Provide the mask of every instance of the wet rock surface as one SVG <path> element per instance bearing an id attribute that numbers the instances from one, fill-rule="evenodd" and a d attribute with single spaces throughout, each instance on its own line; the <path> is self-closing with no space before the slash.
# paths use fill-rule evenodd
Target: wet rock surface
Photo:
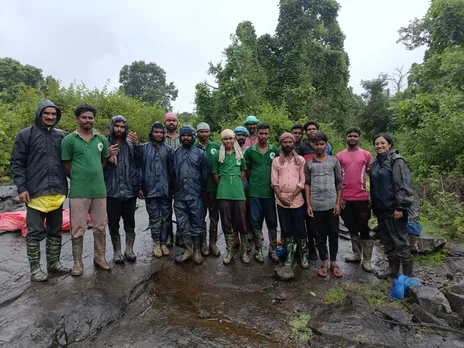
<path id="1" fill-rule="evenodd" d="M 375 312 L 364 299 L 350 296 L 339 307 L 326 304 L 323 298 L 327 291 L 342 284 L 379 284 L 374 275 L 364 272 L 360 265 L 338 262 L 345 276 L 337 280 L 330 274 L 324 279 L 317 276 L 316 271 L 321 261 L 312 261 L 310 269 L 294 268 L 294 279 L 288 282 L 277 281 L 274 272 L 276 265 L 266 257 L 263 265 L 253 261 L 246 265 L 242 264 L 238 253 L 229 266 L 222 265 L 222 258 L 207 257 L 200 267 L 190 262 L 175 265 L 173 258 L 182 251 L 174 247 L 170 256 L 157 259 L 152 256 L 152 245 L 144 203 L 139 201 L 136 213 L 137 229 L 136 250 L 137 260 L 136 264 L 113 265 L 111 273 L 93 268 L 93 237 L 89 229 L 84 237 L 84 277 L 52 276 L 47 283 L 30 283 L 26 256 L 25 239 L 14 233 L 0 234 L 0 346 L 11 347 L 235 347 L 251 346 L 256 347 L 308 346 L 308 339 L 296 339 L 301 328 L 293 327 L 294 318 L 312 317 L 310 321 L 315 333 L 309 339 L 313 347 L 462 347 L 461 341 L 451 333 L 442 334 L 416 331 L 384 322 L 385 313 Z M 64 233 L 62 263 L 72 265 L 71 245 L 68 234 Z M 373 265 L 376 270 L 385 268 L 385 258 L 380 248 L 375 246 Z M 349 241 L 340 240 L 340 261 L 351 250 Z M 400 312 L 384 309 L 389 316 L 403 323 L 408 314 L 402 318 Z M 446 273 L 438 272 L 435 278 L 443 284 L 446 280 Z M 112 247 L 107 237 L 107 259 L 112 260 Z M 224 252 L 224 236 L 219 232 L 219 248 Z M 381 328 L 373 339 L 369 341 L 376 325 Z M 447 266 L 452 273 L 455 264 Z M 42 265 L 46 259 L 42 254 Z"/>
<path id="2" fill-rule="evenodd" d="M 11 212 L 19 210 L 24 210 L 25 208 L 18 196 L 16 186 L 0 186 L 0 212 Z"/>
<path id="3" fill-rule="evenodd" d="M 425 286 L 409 286 L 409 294 L 415 302 L 419 304 L 423 309 L 437 316 L 440 313 L 451 313 L 451 309 L 448 301 L 444 295 L 437 289 L 431 287 Z"/>

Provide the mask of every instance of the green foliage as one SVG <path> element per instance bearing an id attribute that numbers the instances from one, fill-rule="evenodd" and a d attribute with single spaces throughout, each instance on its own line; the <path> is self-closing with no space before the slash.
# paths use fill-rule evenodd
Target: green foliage
<path id="1" fill-rule="evenodd" d="M 446 265 L 447 263 L 446 257 L 448 256 L 446 248 L 436 252 L 418 255 L 414 257 L 414 261 L 416 265 L 425 267 L 434 268 L 438 268 Z"/>
<path id="2" fill-rule="evenodd" d="M 18 88 L 20 85 L 24 85 L 38 88 L 44 81 L 42 73 L 42 70 L 30 65 L 23 65 L 18 61 L 11 58 L 0 58 L 0 94 L 1 92 L 0 98 L 3 100 L 10 100 L 18 92 Z"/>
<path id="3" fill-rule="evenodd" d="M 302 341 L 306 342 L 311 338 L 313 334 L 310 328 L 308 328 L 308 323 L 311 318 L 311 314 L 302 314 L 293 318 L 291 322 L 290 321 L 290 325 L 292 332 L 292 340 L 295 342 Z"/>
<path id="4" fill-rule="evenodd" d="M 338 305 L 342 303 L 344 298 L 345 298 L 345 287 L 342 285 L 337 285 L 337 286 L 330 288 L 324 296 L 323 295 L 322 301 L 325 303 L 331 304 Z"/>
<path id="5" fill-rule="evenodd" d="M 154 62 L 149 63 L 145 63 L 145 61 L 136 61 L 129 65 L 124 65 L 120 72 L 119 83 L 121 83 L 120 91 L 131 97 L 140 99 L 143 102 L 156 105 L 170 111 L 172 109 L 171 102 L 175 100 L 178 95 L 178 91 L 173 82 L 167 83 L 165 71 Z"/>

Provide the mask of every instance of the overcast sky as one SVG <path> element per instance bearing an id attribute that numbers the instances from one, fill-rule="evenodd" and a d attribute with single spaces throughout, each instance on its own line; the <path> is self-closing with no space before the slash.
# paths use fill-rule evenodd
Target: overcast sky
<path id="1" fill-rule="evenodd" d="M 240 21 L 249 20 L 254 24 L 257 34 L 274 33 L 278 18 L 278 0 L 105 0 L 56 1 L 52 0 L 0 0 L 0 57 L 11 57 L 25 64 L 30 64 L 42 69 L 45 75 L 51 75 L 60 80 L 66 85 L 74 81 L 83 82 L 89 87 L 102 87 L 108 79 L 112 88 L 117 87 L 121 67 L 136 60 L 153 61 L 166 70 L 168 81 L 173 81 L 179 90 L 179 95 L 174 105 L 176 111 L 192 111 L 194 107 L 194 84 L 209 78 L 206 72 L 209 61 L 218 62 L 222 59 L 222 51 L 230 42 L 230 36 Z M 360 81 L 375 78 L 381 73 L 391 73 L 395 67 L 404 65 L 407 70 L 413 62 L 422 62 L 423 50 L 407 51 L 402 44 L 396 44 L 398 29 L 414 18 L 424 16 L 429 5 L 429 0 L 338 0 L 342 7 L 339 13 L 339 23 L 346 37 L 345 47 L 350 59 L 350 83 L 357 93 L 361 93 Z"/>

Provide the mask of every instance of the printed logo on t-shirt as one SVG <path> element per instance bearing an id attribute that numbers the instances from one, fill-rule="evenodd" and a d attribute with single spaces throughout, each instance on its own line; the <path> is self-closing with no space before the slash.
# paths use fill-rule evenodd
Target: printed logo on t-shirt
<path id="1" fill-rule="evenodd" d="M 241 159 L 237 159 L 236 162 L 236 163 L 239 167 L 241 164 Z"/>
<path id="2" fill-rule="evenodd" d="M 217 149 L 213 149 L 215 148 L 211 149 L 210 153 L 213 155 L 215 155 L 217 153 Z"/>
<path id="3" fill-rule="evenodd" d="M 103 149 L 103 143 L 99 143 L 97 146 L 98 150 L 101 152 Z"/>
<path id="4" fill-rule="evenodd" d="M 273 152 L 271 153 L 270 154 L 270 158 L 273 160 L 275 157 L 275 153 Z"/>

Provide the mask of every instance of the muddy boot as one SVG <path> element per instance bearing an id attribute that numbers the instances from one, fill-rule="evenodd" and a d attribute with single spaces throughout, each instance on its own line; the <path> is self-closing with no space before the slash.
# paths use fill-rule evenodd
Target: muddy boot
<path id="1" fill-rule="evenodd" d="M 83 262 L 82 258 L 83 250 L 83 237 L 79 237 L 77 238 L 72 238 L 72 250 L 73 258 L 74 262 L 71 274 L 73 276 L 82 276 L 83 272 Z"/>
<path id="2" fill-rule="evenodd" d="M 114 263 L 119 264 L 123 264 L 125 260 L 124 256 L 122 255 L 121 248 L 121 242 L 120 235 L 111 235 L 111 239 L 113 247 L 113 259 Z"/>
<path id="3" fill-rule="evenodd" d="M 273 262 L 279 262 L 279 258 L 277 255 L 276 249 L 277 247 L 277 231 L 268 231 L 269 243 L 269 256 Z"/>
<path id="4" fill-rule="evenodd" d="M 251 252 L 253 248 L 254 241 L 253 240 L 253 233 L 248 233 L 247 238 L 248 243 L 247 244 L 247 248 L 248 252 Z"/>
<path id="5" fill-rule="evenodd" d="M 405 262 L 403 261 L 402 263 L 403 275 L 410 277 L 412 277 L 413 269 L 413 262 Z"/>
<path id="6" fill-rule="evenodd" d="M 238 252 L 240 248 L 240 242 L 239 233 L 238 231 L 234 231 L 234 254 Z"/>
<path id="7" fill-rule="evenodd" d="M 294 238 L 292 237 L 288 238 L 284 238 L 283 243 L 286 250 L 286 259 L 284 263 L 284 266 L 292 266 L 294 261 Z"/>
<path id="8" fill-rule="evenodd" d="M 153 246 L 153 253 L 155 257 L 159 258 L 163 256 L 163 254 L 161 248 L 161 243 L 160 241 L 156 241 Z"/>
<path id="9" fill-rule="evenodd" d="M 112 270 L 110 265 L 106 260 L 105 256 L 106 252 L 106 234 L 101 232 L 95 232 L 94 230 L 94 265 L 104 270 L 108 271 Z"/>
<path id="10" fill-rule="evenodd" d="M 378 279 L 396 278 L 398 274 L 400 266 L 400 261 L 398 258 L 394 257 L 389 257 L 389 266 L 386 272 L 377 275 Z"/>
<path id="11" fill-rule="evenodd" d="M 202 257 L 203 256 L 208 256 L 209 254 L 209 249 L 207 243 L 207 238 L 206 225 L 202 233 L 201 240 L 201 245 L 200 249 Z"/>
<path id="12" fill-rule="evenodd" d="M 131 262 L 135 262 L 136 260 L 136 256 L 133 251 L 134 241 L 135 243 L 135 238 L 136 234 L 134 233 L 126 233 L 126 247 L 125 252 L 124 254 L 127 261 Z"/>
<path id="13" fill-rule="evenodd" d="M 30 277 L 31 281 L 38 282 L 44 282 L 48 280 L 48 275 L 44 272 L 42 270 L 40 266 L 40 242 L 36 241 L 27 241 L 27 255 L 29 260 L 30 266 L 30 270 L 31 274 Z"/>
<path id="14" fill-rule="evenodd" d="M 184 250 L 182 254 L 175 257 L 175 262 L 180 263 L 184 262 L 188 260 L 192 259 L 193 255 L 193 248 L 191 240 L 188 238 L 186 238 L 182 241 L 185 247 Z"/>
<path id="15" fill-rule="evenodd" d="M 307 239 L 308 238 L 304 237 L 302 238 L 298 238 L 297 242 L 300 259 L 300 266 L 305 269 L 309 268 L 309 252 L 307 243 Z"/>
<path id="16" fill-rule="evenodd" d="M 234 234 L 225 234 L 226 248 L 227 252 L 226 255 L 223 260 L 223 263 L 226 265 L 230 264 L 233 258 L 234 254 L 234 250 L 235 238 Z"/>
<path id="17" fill-rule="evenodd" d="M 217 230 L 214 230 L 210 229 L 209 242 L 209 246 L 211 254 L 215 257 L 219 257 L 220 255 L 220 251 L 218 247 L 217 246 Z"/>
<path id="18" fill-rule="evenodd" d="M 170 254 L 170 252 L 168 248 L 165 244 L 161 244 L 161 251 L 164 257 L 165 256 L 169 256 Z"/>
<path id="19" fill-rule="evenodd" d="M 263 242 L 262 237 L 263 239 L 262 231 L 258 231 L 254 232 L 255 255 L 254 256 L 256 261 L 262 263 L 264 262 L 263 251 L 262 252 Z"/>
<path id="20" fill-rule="evenodd" d="M 241 259 L 244 264 L 249 264 L 250 260 L 248 254 L 247 246 L 248 244 L 247 235 L 243 235 L 245 236 L 241 236 Z"/>
<path id="21" fill-rule="evenodd" d="M 352 234 L 350 235 L 351 239 L 352 251 L 353 253 L 345 258 L 345 262 L 350 262 L 357 263 L 361 261 L 362 248 L 360 236 Z"/>
<path id="22" fill-rule="evenodd" d="M 168 247 L 172 247 L 174 242 L 174 236 L 172 226 L 171 228 L 168 232 L 167 240 L 166 245 Z"/>
<path id="23" fill-rule="evenodd" d="M 371 260 L 373 251 L 374 241 L 372 240 L 361 240 L 362 248 L 363 259 L 362 262 L 362 266 L 365 271 L 370 273 L 374 271 L 373 270 L 371 264 Z"/>
<path id="24" fill-rule="evenodd" d="M 202 248 L 200 243 L 193 245 L 193 260 L 196 265 L 200 265 L 203 263 L 203 259 L 201 251 Z M 209 252 L 208 253 L 209 255 Z"/>
<path id="25" fill-rule="evenodd" d="M 411 252 L 414 254 L 416 254 L 422 251 L 421 242 L 421 241 L 420 237 L 413 235 L 409 235 L 409 239 L 411 247 Z"/>
<path id="26" fill-rule="evenodd" d="M 68 273 L 72 270 L 71 269 L 62 265 L 60 261 L 61 247 L 62 237 L 47 237 L 46 247 L 47 263 L 47 268 L 49 272 Z"/>

